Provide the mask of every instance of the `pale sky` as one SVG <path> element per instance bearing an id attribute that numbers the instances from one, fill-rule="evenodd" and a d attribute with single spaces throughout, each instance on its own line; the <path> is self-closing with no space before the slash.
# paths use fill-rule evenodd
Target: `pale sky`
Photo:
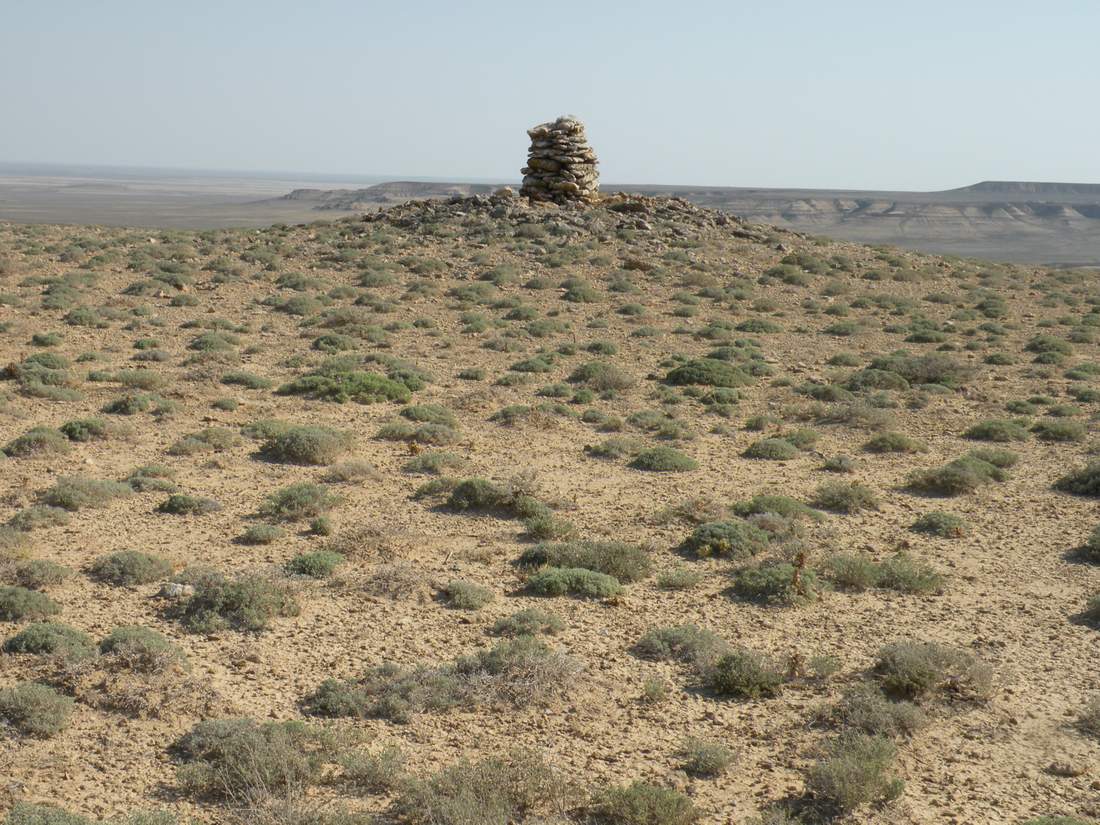
<path id="1" fill-rule="evenodd" d="M 989 179 L 1100 182 L 1100 59 L 1100 2 L 997 0 L 754 0 L 632 0 L 535 2 L 404 0 L 220 0 L 0 0 L 0 162 L 68 163 L 436 178 L 516 179 L 526 153 L 526 128 L 562 113 L 584 119 L 606 182 L 937 190 Z"/>

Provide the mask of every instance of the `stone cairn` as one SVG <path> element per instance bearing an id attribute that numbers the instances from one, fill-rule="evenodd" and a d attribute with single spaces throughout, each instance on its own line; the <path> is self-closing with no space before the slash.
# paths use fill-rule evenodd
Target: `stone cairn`
<path id="1" fill-rule="evenodd" d="M 534 201 L 552 201 L 560 204 L 570 202 L 595 200 L 598 192 L 598 177 L 596 156 L 587 142 L 583 123 L 570 116 L 563 116 L 554 121 L 545 123 L 528 130 L 531 141 L 527 164 L 521 171 L 524 176 L 520 194 Z"/>

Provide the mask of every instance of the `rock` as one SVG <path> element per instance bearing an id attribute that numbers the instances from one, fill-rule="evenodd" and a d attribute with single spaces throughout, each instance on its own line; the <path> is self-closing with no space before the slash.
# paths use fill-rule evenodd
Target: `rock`
<path id="1" fill-rule="evenodd" d="M 596 199 L 598 191 L 597 157 L 588 145 L 583 124 L 574 117 L 564 116 L 528 130 L 531 141 L 527 164 L 520 171 L 524 176 L 520 194 L 533 201 L 547 201 L 563 204 L 574 202 L 589 202 Z"/>
<path id="2" fill-rule="evenodd" d="M 162 598 L 177 599 L 192 596 L 196 590 L 193 585 L 171 582 L 163 584 L 158 594 Z"/>

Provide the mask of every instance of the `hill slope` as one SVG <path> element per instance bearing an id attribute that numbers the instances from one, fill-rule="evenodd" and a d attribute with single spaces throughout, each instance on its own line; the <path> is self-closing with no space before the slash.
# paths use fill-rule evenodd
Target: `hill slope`
<path id="1" fill-rule="evenodd" d="M 1002 824 L 1050 814 L 1096 817 L 1096 611 L 1087 607 L 1100 582 L 1087 539 L 1096 524 L 1095 500 L 1054 486 L 1094 454 L 1100 291 L 1090 273 L 957 260 L 810 238 L 669 198 L 612 197 L 593 207 L 535 208 L 515 198 L 478 196 L 404 204 L 366 216 L 261 230 L 167 231 L 0 225 L 0 634 L 0 702 L 6 806 L 49 802 L 95 819 L 159 807 L 206 822 L 478 822 L 641 823 L 742 823 L 782 805 L 803 821 Z"/>

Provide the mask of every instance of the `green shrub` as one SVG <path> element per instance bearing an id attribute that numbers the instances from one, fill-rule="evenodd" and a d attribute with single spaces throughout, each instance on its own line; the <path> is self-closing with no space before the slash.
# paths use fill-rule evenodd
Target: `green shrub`
<path id="1" fill-rule="evenodd" d="M 676 790 L 665 788 L 639 781 L 620 787 L 609 787 L 596 792 L 589 807 L 589 820 L 598 825 L 689 825 L 697 820 L 698 815 L 690 798 Z"/>
<path id="2" fill-rule="evenodd" d="M 972 492 L 982 485 L 995 481 L 1003 481 L 1008 477 L 1002 467 L 978 457 L 979 454 L 971 453 L 950 462 L 938 468 L 914 472 L 909 476 L 908 486 L 915 491 L 946 496 L 953 496 Z"/>
<path id="3" fill-rule="evenodd" d="M 863 445 L 864 450 L 874 453 L 918 453 L 927 451 L 927 446 L 922 442 L 902 433 L 892 432 L 884 432 L 872 438 Z"/>
<path id="4" fill-rule="evenodd" d="M 770 540 L 768 533 L 745 521 L 738 519 L 726 521 L 708 522 L 700 525 L 676 548 L 681 552 L 700 558 L 705 558 L 713 556 L 726 557 L 738 561 L 747 559 L 766 548 Z"/>
<path id="5" fill-rule="evenodd" d="M 270 436 L 261 447 L 261 453 L 271 460 L 309 465 L 323 465 L 331 463 L 352 447 L 354 440 L 350 434 L 326 427 L 316 426 L 292 426 L 281 432 Z"/>
<path id="6" fill-rule="evenodd" d="M 185 494 L 173 493 L 157 507 L 158 511 L 162 513 L 178 515 L 201 515 L 216 512 L 221 509 L 220 503 L 210 498 L 194 496 Z"/>
<path id="7" fill-rule="evenodd" d="M 320 550 L 297 555 L 289 560 L 285 567 L 287 573 L 294 575 L 300 575 L 318 579 L 330 577 L 339 565 L 343 563 L 344 557 L 341 553 L 325 550 Z"/>
<path id="8" fill-rule="evenodd" d="M 495 598 L 495 593 L 489 588 L 466 581 L 452 580 L 445 585 L 441 591 L 442 597 L 449 606 L 457 609 L 472 610 L 477 610 L 492 602 Z"/>
<path id="9" fill-rule="evenodd" d="M 494 756 L 475 761 L 462 761 L 441 770 L 426 779 L 411 779 L 400 784 L 393 808 L 398 821 L 412 825 L 508 825 L 512 823 L 550 821 L 554 814 L 566 807 L 566 786 L 536 754 L 516 751 L 502 756 Z"/>
<path id="10" fill-rule="evenodd" d="M 273 618 L 298 615 L 299 607 L 293 592 L 284 585 L 261 576 L 245 574 L 231 580 L 213 573 L 201 577 L 194 585 L 195 591 L 178 609 L 178 617 L 187 629 L 199 633 L 209 633 L 228 628 L 247 631 L 263 631 Z"/>
<path id="11" fill-rule="evenodd" d="M 555 596 L 571 595 L 588 598 L 607 598 L 617 595 L 621 590 L 621 585 L 614 577 L 584 568 L 569 568 L 547 567 L 541 569 L 530 576 L 527 581 L 528 590 L 538 595 Z"/>
<path id="12" fill-rule="evenodd" d="M 798 456 L 799 450 L 796 446 L 786 439 L 775 437 L 760 439 L 751 445 L 742 453 L 745 458 L 783 461 L 792 459 Z"/>
<path id="13" fill-rule="evenodd" d="M 850 734 L 841 737 L 830 745 L 821 759 L 812 766 L 807 777 L 807 785 L 817 799 L 830 808 L 841 813 L 847 813 L 862 805 L 874 802 L 881 803 L 896 799 L 902 792 L 905 783 L 889 774 L 896 754 L 896 747 L 888 739 L 862 734 Z"/>
<path id="14" fill-rule="evenodd" d="M 725 772 L 733 762 L 734 754 L 732 750 L 723 744 L 690 737 L 683 742 L 680 752 L 683 770 L 691 776 L 707 778 L 713 778 L 719 776 Z"/>
<path id="15" fill-rule="evenodd" d="M 351 786 L 357 791 L 363 793 L 388 793 L 399 789 L 406 780 L 405 771 L 405 754 L 397 746 L 387 746 L 375 752 L 354 751 L 342 753 L 337 758 L 342 769 L 340 777 L 341 782 Z"/>
<path id="16" fill-rule="evenodd" d="M 0 585 L 0 620 L 9 621 L 35 620 L 47 618 L 60 612 L 60 606 L 43 593 L 17 586 Z"/>
<path id="17" fill-rule="evenodd" d="M 1030 437 L 1026 428 L 1018 422 L 1002 419 L 994 419 L 981 422 L 972 426 L 964 433 L 964 437 L 970 439 L 1005 443 L 1015 441 L 1025 441 Z"/>
<path id="18" fill-rule="evenodd" d="M 615 459 L 636 455 L 642 450 L 642 443 L 636 439 L 625 437 L 613 437 L 593 445 L 585 445 L 584 453 L 592 458 Z"/>
<path id="19" fill-rule="evenodd" d="M 128 669 L 149 673 L 161 671 L 174 664 L 186 667 L 187 659 L 182 650 L 160 633 L 150 628 L 135 625 L 115 627 L 100 643 L 99 648 L 101 654 L 126 661 Z"/>
<path id="20" fill-rule="evenodd" d="M 33 590 L 40 590 L 60 584 L 71 575 L 72 571 L 66 567 L 46 559 L 34 559 L 17 562 L 11 572 L 11 583 Z"/>
<path id="21" fill-rule="evenodd" d="M 53 688 L 35 682 L 23 682 L 10 687 L 0 689 L 0 720 L 26 736 L 48 738 L 58 733 L 67 726 L 74 704 L 74 700 L 56 692 Z"/>
<path id="22" fill-rule="evenodd" d="M 690 624 L 656 628 L 641 637 L 634 647 L 634 652 L 641 657 L 658 660 L 676 660 L 701 665 L 714 661 L 718 656 L 729 651 L 729 645 L 721 638 L 709 630 Z"/>
<path id="23" fill-rule="evenodd" d="M 341 502 L 340 497 L 320 485 L 309 482 L 298 482 L 268 495 L 258 511 L 261 516 L 278 521 L 298 521 L 321 516 Z"/>
<path id="24" fill-rule="evenodd" d="M 193 455 L 206 452 L 221 452 L 235 447 L 239 442 L 238 436 L 232 431 L 226 428 L 212 427 L 186 436 L 178 440 L 169 447 L 167 451 L 170 456 L 182 456 Z"/>
<path id="25" fill-rule="evenodd" d="M 237 540 L 242 544 L 249 545 L 265 545 L 270 544 L 285 536 L 286 532 L 283 528 L 269 524 L 256 524 L 248 527 Z"/>
<path id="26" fill-rule="evenodd" d="M 1087 430 L 1082 422 L 1066 420 L 1050 419 L 1040 421 L 1033 425 L 1032 430 L 1040 440 L 1050 442 L 1080 442 L 1086 438 Z"/>
<path id="27" fill-rule="evenodd" d="M 421 453 L 407 462 L 402 468 L 406 473 L 439 475 L 447 470 L 461 468 L 466 462 L 462 457 L 450 452 L 441 450 L 434 450 Z"/>
<path id="28" fill-rule="evenodd" d="M 722 696 L 745 699 L 755 699 L 779 695 L 786 680 L 786 675 L 777 663 L 764 655 L 745 649 L 737 649 L 720 656 L 703 670 L 703 677 L 707 686 L 716 693 Z"/>
<path id="29" fill-rule="evenodd" d="M 175 471 L 168 467 L 161 465 L 144 465 L 133 469 L 125 481 L 137 492 L 157 491 L 170 493 L 176 491 L 176 485 L 172 480 L 175 475 Z"/>
<path id="30" fill-rule="evenodd" d="M 299 395 L 315 399 L 341 403 L 352 401 L 363 404 L 388 401 L 407 402 L 411 396 L 410 388 L 404 383 L 372 373 L 361 371 L 337 364 L 323 366 L 315 372 L 298 378 L 279 387 L 275 392 L 280 395 Z"/>
<path id="31" fill-rule="evenodd" d="M 768 604 L 797 604 L 814 600 L 818 597 L 819 589 L 814 571 L 797 567 L 787 562 L 769 561 L 758 565 L 742 567 L 733 574 L 732 592 L 737 596 L 746 600 L 762 602 Z"/>
<path id="32" fill-rule="evenodd" d="M 936 643 L 904 640 L 889 644 L 879 651 L 874 670 L 887 694 L 911 699 L 938 696 L 963 699 L 982 700 L 988 696 L 992 683 L 991 669 L 968 652 Z"/>
<path id="33" fill-rule="evenodd" d="M 820 714 L 819 718 L 843 729 L 873 736 L 881 736 L 892 739 L 912 736 L 928 723 L 928 717 L 920 707 L 910 701 L 889 699 L 878 689 L 870 685 L 860 684 L 845 692 L 836 705 Z"/>
<path id="34" fill-rule="evenodd" d="M 56 482 L 54 487 L 42 494 L 41 499 L 46 505 L 62 508 L 69 511 L 76 511 L 83 508 L 97 508 L 105 506 L 114 499 L 132 495 L 132 489 L 128 484 L 106 480 L 91 479 L 80 477 L 63 477 Z"/>
<path id="35" fill-rule="evenodd" d="M 295 798 L 320 781 L 322 767 L 332 746 L 328 735 L 301 722 L 259 722 L 246 718 L 201 721 L 178 741 L 176 750 L 184 761 L 177 774 L 180 785 L 189 792 L 230 800 L 244 801 L 271 798 Z"/>
<path id="36" fill-rule="evenodd" d="M 911 527 L 913 531 L 944 538 L 955 538 L 962 537 L 968 534 L 970 530 L 969 526 L 963 518 L 957 515 L 940 511 L 930 511 L 917 519 Z"/>
<path id="37" fill-rule="evenodd" d="M 651 569 L 649 554 L 644 548 L 624 542 L 610 541 L 604 542 L 573 541 L 561 543 L 541 543 L 526 550 L 517 561 L 520 566 L 530 568 L 547 566 L 569 568 L 583 568 L 612 576 L 620 582 L 628 583 L 638 581 L 648 576 Z"/>
<path id="38" fill-rule="evenodd" d="M 879 563 L 876 585 L 881 588 L 907 593 L 927 593 L 939 591 L 943 584 L 943 576 L 928 565 L 913 558 L 903 551 L 899 552 Z"/>
<path id="39" fill-rule="evenodd" d="M 8 522 L 8 526 L 20 532 L 30 532 L 38 528 L 65 525 L 71 520 L 68 511 L 61 508 L 44 505 L 36 505 L 19 510 Z"/>
<path id="40" fill-rule="evenodd" d="M 92 640 L 87 634 L 63 624 L 48 622 L 39 622 L 28 625 L 5 641 L 3 645 L 4 653 L 22 653 L 42 655 L 59 655 L 67 657 L 81 657 L 89 654 L 93 648 Z"/>
<path id="41" fill-rule="evenodd" d="M 726 361 L 709 358 L 691 360 L 671 370 L 664 378 L 664 382 L 671 385 L 697 385 L 736 388 L 750 385 L 754 383 L 753 377 L 737 366 Z"/>
<path id="42" fill-rule="evenodd" d="M 493 635 L 512 637 L 525 636 L 534 636 L 542 634 L 553 635 L 564 629 L 564 622 L 556 615 L 537 608 L 527 608 L 496 621 L 490 630 Z"/>
<path id="43" fill-rule="evenodd" d="M 102 419 L 97 418 L 73 420 L 65 423 L 59 429 L 70 441 L 79 442 L 84 442 L 107 439 L 112 433 L 111 425 Z"/>
<path id="44" fill-rule="evenodd" d="M 658 472 L 681 472 L 690 471 L 698 468 L 698 464 L 694 459 L 674 448 L 666 446 L 661 446 L 643 450 L 634 457 L 629 466 L 635 469 Z"/>
<path id="45" fill-rule="evenodd" d="M 126 550 L 99 557 L 92 564 L 89 569 L 90 574 L 98 580 L 119 586 L 132 586 L 150 583 L 165 578 L 172 570 L 172 564 L 162 557 L 133 550 Z"/>
<path id="46" fill-rule="evenodd" d="M 1100 462 L 1091 462 L 1085 467 L 1072 471 L 1058 479 L 1054 484 L 1054 489 L 1078 495 L 1094 497 L 1100 496 Z"/>
<path id="47" fill-rule="evenodd" d="M 496 513 L 512 517 L 527 518 L 548 512 L 548 507 L 512 484 L 503 485 L 479 478 L 470 478 L 453 485 L 445 505 L 448 509 L 459 512 L 467 512 Z"/>
<path id="48" fill-rule="evenodd" d="M 877 497 L 874 491 L 864 485 L 853 482 L 833 481 L 821 483 L 817 489 L 811 502 L 814 507 L 840 513 L 851 514 L 866 510 L 877 510 L 879 505 Z"/>
<path id="49" fill-rule="evenodd" d="M 221 379 L 221 383 L 228 385 L 233 385 L 242 386 L 249 389 L 269 389 L 275 384 L 272 380 L 244 371 L 235 371 L 224 374 Z"/>

